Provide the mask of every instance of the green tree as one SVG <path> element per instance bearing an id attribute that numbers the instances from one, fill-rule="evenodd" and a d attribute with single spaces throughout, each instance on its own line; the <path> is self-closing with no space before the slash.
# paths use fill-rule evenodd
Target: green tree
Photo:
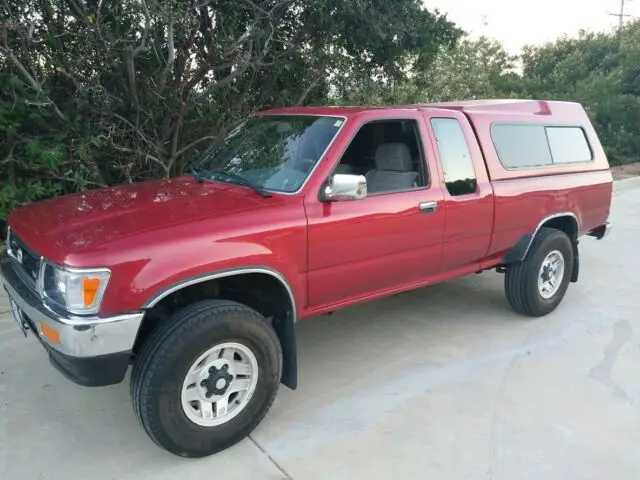
<path id="1" fill-rule="evenodd" d="M 400 78 L 406 69 L 428 65 L 441 45 L 453 43 L 460 31 L 444 17 L 427 11 L 419 0 L 372 1 L 348 0 L 39 0 L 5 0 L 0 6 L 0 55 L 0 167 L 0 219 L 16 204 L 61 192 L 179 174 L 227 125 L 246 115 L 268 107 L 326 102 L 331 85 L 351 76 L 364 77 L 371 72 L 387 78 Z"/>
<path id="2" fill-rule="evenodd" d="M 343 103 L 367 103 L 371 102 L 404 104 L 438 102 L 454 100 L 484 98 L 498 98 L 518 95 L 520 88 L 520 79 L 515 71 L 516 57 L 508 54 L 499 42 L 483 37 L 476 40 L 466 37 L 454 45 L 442 45 L 436 53 L 435 59 L 425 68 L 414 68 L 403 78 L 394 80 L 389 82 L 377 79 L 366 79 L 360 84 L 351 85 L 341 91 L 339 101 Z"/>
<path id="3" fill-rule="evenodd" d="M 434 61 L 425 68 L 414 65 L 405 76 L 392 78 L 367 75 L 340 85 L 333 101 L 344 104 L 389 103 L 405 104 L 488 98 L 529 98 L 574 101 L 584 105 L 598 133 L 612 164 L 640 161 L 640 137 L 637 133 L 637 127 L 640 123 L 640 22 L 635 22 L 616 32 L 581 32 L 577 38 L 566 37 L 539 47 L 526 46 L 520 57 L 509 55 L 499 43 L 485 38 L 475 40 L 465 37 L 452 48 L 445 44 L 441 45 Z"/>
<path id="4" fill-rule="evenodd" d="M 610 160 L 614 164 L 640 161 L 640 137 L 637 133 L 637 127 L 640 123 L 640 22 L 636 22 L 614 33 L 581 32 L 578 38 L 563 38 L 555 42 L 539 47 L 526 47 L 522 56 L 523 67 L 522 82 L 523 95 L 538 98 L 547 98 L 580 102 L 585 106 L 601 139 Z"/>

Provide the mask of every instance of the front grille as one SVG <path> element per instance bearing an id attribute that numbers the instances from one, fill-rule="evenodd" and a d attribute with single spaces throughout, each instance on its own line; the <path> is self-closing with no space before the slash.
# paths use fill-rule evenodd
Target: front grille
<path id="1" fill-rule="evenodd" d="M 9 253 L 19 265 L 19 267 L 34 286 L 38 277 L 40 265 L 40 257 L 34 253 L 12 232 L 10 232 L 8 245 Z"/>

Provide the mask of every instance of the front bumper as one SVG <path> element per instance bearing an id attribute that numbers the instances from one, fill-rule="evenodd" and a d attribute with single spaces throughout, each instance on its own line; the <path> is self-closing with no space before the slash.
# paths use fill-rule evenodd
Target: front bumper
<path id="1" fill-rule="evenodd" d="M 66 376 L 78 384 L 90 386 L 98 386 L 118 383 L 124 378 L 135 339 L 144 314 L 139 312 L 121 315 L 104 317 L 96 316 L 82 317 L 58 314 L 44 305 L 41 299 L 22 279 L 16 270 L 15 261 L 5 253 L 0 260 L 1 279 L 5 289 L 17 308 L 17 314 L 22 322 L 34 334 L 49 353 L 52 364 Z"/>

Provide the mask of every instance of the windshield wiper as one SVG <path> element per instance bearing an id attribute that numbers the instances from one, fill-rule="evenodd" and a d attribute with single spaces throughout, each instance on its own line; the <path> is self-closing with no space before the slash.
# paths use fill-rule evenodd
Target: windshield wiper
<path id="1" fill-rule="evenodd" d="M 240 175 L 219 170 L 210 171 L 201 169 L 198 166 L 191 169 L 190 173 L 200 182 L 206 179 L 213 180 L 218 180 L 224 182 L 232 183 L 247 187 L 253 190 L 264 198 L 269 198 L 273 196 L 261 187 Z"/>
<path id="2" fill-rule="evenodd" d="M 218 171 L 220 170 L 211 172 L 215 176 L 220 176 L 225 177 L 229 181 L 240 185 L 245 186 L 251 189 L 265 198 L 270 198 L 272 195 L 261 187 L 242 176 L 237 174 L 222 171 Z"/>

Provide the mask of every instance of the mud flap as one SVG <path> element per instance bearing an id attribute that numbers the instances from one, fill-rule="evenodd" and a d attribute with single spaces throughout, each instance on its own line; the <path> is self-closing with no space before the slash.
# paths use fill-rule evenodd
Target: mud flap
<path id="1" fill-rule="evenodd" d="M 295 325 L 289 313 L 285 318 L 280 317 L 275 319 L 273 325 L 276 332 L 280 340 L 283 356 L 283 368 L 282 372 L 281 383 L 294 391 L 297 387 L 297 350 L 295 330 Z"/>
<path id="2" fill-rule="evenodd" d="M 573 250 L 573 264 L 572 273 L 570 281 L 575 284 L 578 280 L 579 272 L 579 252 L 578 245 L 579 241 L 576 240 L 575 242 L 572 242 Z"/>

